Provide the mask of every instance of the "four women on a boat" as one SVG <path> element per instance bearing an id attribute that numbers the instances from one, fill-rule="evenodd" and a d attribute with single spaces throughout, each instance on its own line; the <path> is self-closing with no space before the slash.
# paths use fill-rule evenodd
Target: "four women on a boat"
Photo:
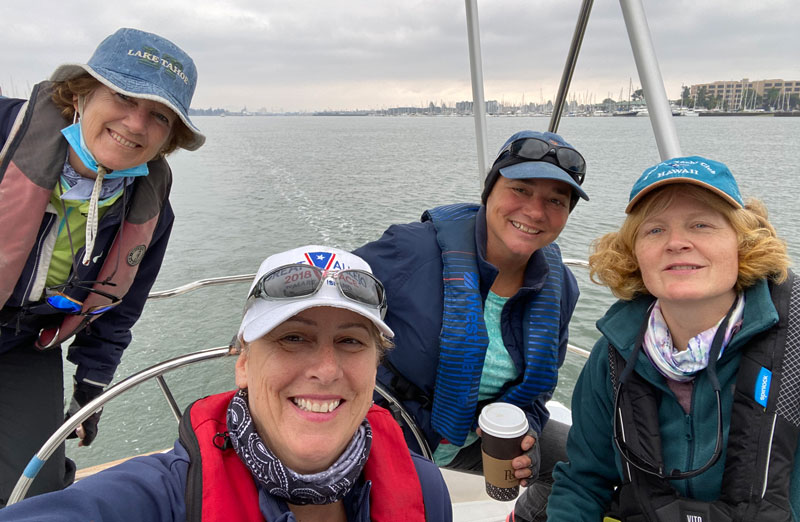
<path id="1" fill-rule="evenodd" d="M 566 427 L 549 421 L 545 402 L 551 397 L 566 350 L 569 322 L 579 295 L 576 279 L 563 263 L 555 241 L 580 197 L 589 200 L 582 186 L 586 170 L 584 158 L 557 134 L 524 131 L 512 135 L 502 146 L 485 180 L 481 204 L 455 204 L 426 210 L 420 222 L 390 226 L 381 238 L 354 251 L 366 260 L 386 286 L 390 307 L 385 321 L 394 329 L 397 349 L 388 354 L 378 371 L 378 381 L 400 400 L 422 430 L 439 466 L 478 472 L 482 470 L 477 418 L 483 404 L 496 401 L 510 402 L 525 410 L 531 429 L 521 444 L 525 454 L 513 460 L 516 475 L 525 485 L 537 478 L 548 480 L 554 463 L 564 458 Z M 537 488 L 529 488 L 520 498 L 515 510 L 518 520 L 532 520 L 542 512 L 549 485 L 537 483 Z M 416 441 L 407 433 L 407 440 L 413 449 Z"/>
<path id="2" fill-rule="evenodd" d="M 597 324 L 603 337 L 597 342 L 574 388 L 572 404 L 573 423 L 567 443 L 568 462 L 556 465 L 555 480 L 548 506 L 548 520 L 604 520 L 800 521 L 800 461 L 797 457 L 800 419 L 800 280 L 787 269 L 790 263 L 784 241 L 778 238 L 761 201 L 743 200 L 734 177 L 724 164 L 697 156 L 667 160 L 646 170 L 632 188 L 622 228 L 597 240 L 590 261 L 592 278 L 608 286 L 619 299 Z"/>
<path id="3" fill-rule="evenodd" d="M 161 265 L 174 217 L 168 200 L 172 175 L 164 156 L 179 148 L 195 150 L 206 140 L 189 119 L 188 111 L 198 78 L 193 60 L 175 44 L 157 35 L 133 29 L 121 29 L 102 41 L 86 64 L 65 64 L 56 69 L 50 80 L 35 85 L 29 100 L 0 99 L 0 344 L 0 507 L 4 504 L 28 461 L 65 419 L 61 343 L 74 336 L 67 358 L 77 366 L 71 412 L 92 399 L 110 382 Z M 59 489 L 71 482 L 75 466 L 65 458 L 63 444 L 40 472 L 29 493 L 34 494 Z M 90 445 L 97 433 L 98 411 L 77 430 L 81 445 Z"/>
<path id="4" fill-rule="evenodd" d="M 305 246 L 271 256 L 262 263 L 248 293 L 244 316 L 238 332 L 239 355 L 235 367 L 236 391 L 209 396 L 193 403 L 182 417 L 179 440 L 171 452 L 136 458 L 83 480 L 62 491 L 34 497 L 0 510 L 0 520 L 33 520 L 174 521 L 193 520 L 344 521 L 451 521 L 451 502 L 441 473 L 433 463 L 407 450 L 401 429 L 388 411 L 372 404 L 378 361 L 391 346 L 392 331 L 383 320 L 387 304 L 382 284 L 373 276 L 367 263 L 349 252 L 322 246 Z"/>

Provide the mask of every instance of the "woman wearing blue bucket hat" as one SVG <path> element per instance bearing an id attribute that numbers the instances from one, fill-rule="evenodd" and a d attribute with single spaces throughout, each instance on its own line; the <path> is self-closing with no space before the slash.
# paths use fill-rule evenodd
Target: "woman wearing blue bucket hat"
<path id="1" fill-rule="evenodd" d="M 181 49 L 161 36 L 124 27 L 102 41 L 87 63 L 60 65 L 49 80 L 35 85 L 29 100 L 0 99 L 0 337 L 0 501 L 2 507 L 29 459 L 64 419 L 61 344 L 74 336 L 67 358 L 77 366 L 70 412 L 96 397 L 111 380 L 160 267 L 174 218 L 168 199 L 173 174 L 164 157 L 178 148 L 196 150 L 206 139 L 189 119 L 188 112 L 198 76 L 193 60 Z M 63 446 L 43 468 L 32 488 L 34 494 L 61 488 L 72 480 L 73 464 L 65 459 Z M 76 431 L 82 445 L 89 445 L 97 434 L 98 412 Z"/>
<path id="2" fill-rule="evenodd" d="M 743 199 L 731 171 L 723 163 L 696 156 L 669 159 L 645 170 L 633 187 L 622 227 L 597 239 L 589 260 L 592 279 L 609 287 L 619 299 L 596 324 L 601 334 L 576 384 L 572 400 L 573 423 L 567 442 L 568 462 L 557 464 L 547 520 L 605 521 L 800 521 L 800 459 L 798 455 L 800 416 L 800 280 L 790 270 L 786 244 L 778 236 L 761 201 Z"/>

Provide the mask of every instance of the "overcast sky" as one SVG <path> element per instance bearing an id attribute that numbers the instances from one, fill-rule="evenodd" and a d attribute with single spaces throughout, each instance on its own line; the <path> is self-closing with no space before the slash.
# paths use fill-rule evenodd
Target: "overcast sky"
<path id="1" fill-rule="evenodd" d="M 178 44 L 195 60 L 199 73 L 199 83 L 191 106 L 274 111 L 365 109 L 444 102 L 448 104 L 471 98 L 465 7 L 463 0 L 235 0 L 225 1 L 185 0 L 142 0 L 135 2 L 87 0 L 21 0 L 0 2 L 0 86 L 6 95 L 26 96 L 33 84 L 48 77 L 60 62 L 85 62 L 100 41 L 120 27 L 133 27 L 160 34 Z M 800 32 L 796 28 L 799 11 L 796 0 L 644 0 L 644 4 L 668 96 L 678 98 L 681 85 L 722 80 L 777 78 L 800 81 Z M 580 6 L 580 0 L 478 0 L 486 99 L 518 103 L 554 99 Z M 627 97 L 630 77 L 635 88 L 640 85 L 618 1 L 596 0 L 570 90 L 579 100 Z"/>

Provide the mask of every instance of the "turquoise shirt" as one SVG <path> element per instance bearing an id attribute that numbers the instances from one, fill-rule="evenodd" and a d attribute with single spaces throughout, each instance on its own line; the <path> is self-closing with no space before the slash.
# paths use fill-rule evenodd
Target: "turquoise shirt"
<path id="1" fill-rule="evenodd" d="M 479 387 L 478 401 L 500 396 L 500 390 L 508 382 L 518 378 L 518 372 L 503 342 L 500 321 L 502 310 L 509 298 L 501 297 L 490 291 L 484 304 L 484 319 L 489 339 Z M 474 431 L 470 431 L 467 435 L 464 445 L 460 446 L 452 444 L 439 444 L 433 455 L 435 463 L 440 466 L 448 465 L 459 451 L 477 441 L 478 437 Z"/>

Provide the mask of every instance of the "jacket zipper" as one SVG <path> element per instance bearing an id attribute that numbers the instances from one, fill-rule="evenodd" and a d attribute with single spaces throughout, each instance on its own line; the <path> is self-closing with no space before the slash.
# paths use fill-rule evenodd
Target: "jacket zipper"
<path id="1" fill-rule="evenodd" d="M 695 442 L 696 438 L 694 432 L 694 424 L 693 419 L 695 402 L 695 398 L 697 391 L 697 382 L 692 383 L 692 390 L 690 407 L 690 411 L 686 416 L 686 420 L 685 424 L 686 428 L 687 452 L 687 456 L 685 465 L 685 469 L 692 469 L 692 466 L 694 458 Z M 694 498 L 693 487 L 692 487 L 694 478 L 685 479 L 686 491 L 686 496 L 689 498 Z"/>
<path id="2" fill-rule="evenodd" d="M 35 252 L 33 266 L 31 271 L 31 275 L 26 284 L 25 289 L 21 297 L 20 306 L 32 300 L 31 295 L 35 281 L 37 280 L 37 274 L 42 267 L 40 266 L 41 262 L 42 247 L 48 236 L 52 231 L 54 222 L 57 218 L 57 215 L 47 212 L 46 214 L 49 220 L 42 234 L 37 237 L 35 245 Z M 40 296 L 36 296 L 36 302 Z"/>

